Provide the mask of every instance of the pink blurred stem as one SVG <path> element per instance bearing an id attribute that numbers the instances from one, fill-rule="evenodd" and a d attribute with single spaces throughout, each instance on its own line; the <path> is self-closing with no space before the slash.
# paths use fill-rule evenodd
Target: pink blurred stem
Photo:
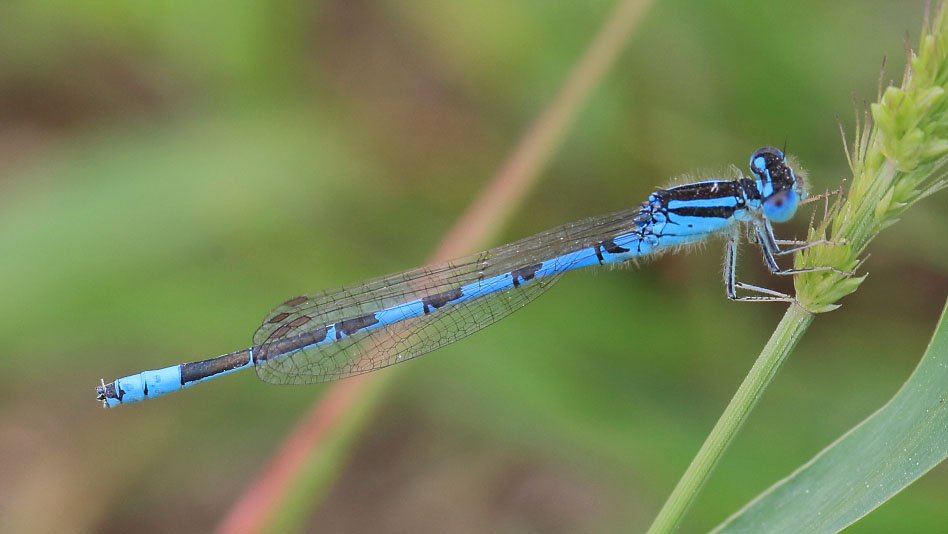
<path id="1" fill-rule="evenodd" d="M 537 181 L 539 171 L 562 139 L 583 104 L 611 66 L 651 4 L 651 0 L 623 0 L 618 3 L 570 74 L 558 93 L 522 137 L 508 158 L 496 173 L 477 199 L 447 234 L 431 257 L 430 262 L 442 261 L 463 255 L 494 236 Z M 362 392 L 375 375 L 363 375 L 332 384 L 286 439 L 279 449 L 218 525 L 217 532 L 227 534 L 243 534 L 264 530 L 314 451 L 321 447 L 344 421 Z"/>

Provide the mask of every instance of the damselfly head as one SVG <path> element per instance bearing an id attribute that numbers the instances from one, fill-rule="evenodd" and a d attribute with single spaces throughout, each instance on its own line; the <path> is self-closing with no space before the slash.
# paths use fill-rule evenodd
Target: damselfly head
<path id="1" fill-rule="evenodd" d="M 782 151 L 773 147 L 764 147 L 755 151 L 750 158 L 750 168 L 755 178 L 757 189 L 761 197 L 763 215 L 773 222 L 784 222 L 792 218 L 800 202 L 806 195 L 806 185 L 802 176 L 798 177 Z"/>

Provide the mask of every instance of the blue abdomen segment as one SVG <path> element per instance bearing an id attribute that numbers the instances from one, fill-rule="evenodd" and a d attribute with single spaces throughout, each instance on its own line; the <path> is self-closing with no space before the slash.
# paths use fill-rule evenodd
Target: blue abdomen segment
<path id="1" fill-rule="evenodd" d="M 155 370 L 150 370 L 118 379 L 111 383 L 97 388 L 98 397 L 109 407 L 142 401 L 148 398 L 160 396 L 212 378 L 251 366 L 250 349 L 245 350 L 206 360 L 181 364 Z"/>
<path id="2" fill-rule="evenodd" d="M 370 313 L 355 316 L 315 328 L 308 315 L 282 312 L 274 315 L 279 321 L 272 332 L 273 340 L 221 357 L 148 371 L 125 377 L 99 388 L 99 397 L 108 407 L 131 403 L 158 396 L 213 378 L 255 365 L 268 365 L 271 360 L 288 358 L 302 352 L 340 342 L 358 333 L 363 335 L 381 328 L 432 314 L 450 314 L 453 308 L 468 302 L 490 297 L 502 292 L 528 288 L 539 281 L 573 269 L 624 262 L 634 258 L 648 255 L 676 242 L 674 237 L 656 232 L 658 224 L 667 222 L 662 214 L 657 214 L 646 224 L 636 223 L 633 230 L 598 242 L 591 246 L 576 250 L 437 293 L 424 296 Z"/>
<path id="3" fill-rule="evenodd" d="M 277 358 L 283 358 L 312 348 L 333 344 L 357 333 L 363 334 L 401 322 L 429 315 L 451 313 L 456 306 L 507 291 L 528 287 L 537 281 L 571 270 L 591 266 L 624 262 L 634 257 L 652 253 L 657 240 L 643 240 L 641 232 L 632 232 L 598 243 L 594 246 L 578 250 L 449 289 L 343 321 L 337 322 L 315 330 L 320 333 L 314 337 L 312 329 L 289 337 L 290 329 L 282 331 L 278 328 L 271 336 L 275 339 L 254 347 L 253 360 L 259 365 Z M 299 320 L 300 316 L 287 314 L 282 321 Z"/>
<path id="4" fill-rule="evenodd" d="M 216 358 L 138 373 L 97 388 L 97 397 L 110 407 L 158 396 L 228 373 L 253 366 L 262 380 L 273 383 L 308 383 L 337 379 L 374 370 L 415 357 L 453 342 L 496 321 L 532 300 L 566 271 L 592 266 L 621 263 L 701 240 L 712 234 L 730 231 L 736 222 L 748 219 L 761 202 L 750 179 L 699 182 L 654 192 L 645 203 L 630 209 L 577 222 L 466 258 L 288 300 L 270 313 L 256 333 L 253 347 Z"/>
<path id="5" fill-rule="evenodd" d="M 311 328 L 297 334 L 287 335 L 292 329 L 286 329 L 278 339 L 221 357 L 148 371 L 125 377 L 99 388 L 99 397 L 108 407 L 131 403 L 166 394 L 206 380 L 278 358 L 286 358 L 307 350 L 336 343 L 358 333 L 365 333 L 425 315 L 451 313 L 452 307 L 508 290 L 528 287 L 543 279 L 569 270 L 598 265 L 618 263 L 653 252 L 659 241 L 654 236 L 644 239 L 642 231 L 638 230 L 599 242 L 593 246 L 571 252 L 501 274 L 484 278 L 458 287 L 388 307 L 373 313 L 357 316 L 314 329 L 298 315 L 281 317 L 285 324 L 305 324 Z"/>

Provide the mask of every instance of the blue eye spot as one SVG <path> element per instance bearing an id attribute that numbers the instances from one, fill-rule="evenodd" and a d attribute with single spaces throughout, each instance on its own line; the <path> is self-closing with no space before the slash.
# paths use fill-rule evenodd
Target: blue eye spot
<path id="1" fill-rule="evenodd" d="M 766 168 L 766 161 L 764 157 L 758 155 L 752 162 L 752 169 L 755 169 L 755 172 L 763 172 Z"/>
<path id="2" fill-rule="evenodd" d="M 764 201 L 763 206 L 763 212 L 765 217 L 773 222 L 779 223 L 789 221 L 794 215 L 799 203 L 799 197 L 793 189 L 785 189 L 771 196 Z"/>

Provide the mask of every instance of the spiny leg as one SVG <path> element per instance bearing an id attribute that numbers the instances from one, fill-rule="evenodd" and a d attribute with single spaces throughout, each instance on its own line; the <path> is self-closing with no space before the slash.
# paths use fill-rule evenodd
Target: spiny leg
<path id="1" fill-rule="evenodd" d="M 823 266 L 800 268 L 781 269 L 777 263 L 775 256 L 790 253 L 820 244 L 829 244 L 836 245 L 841 243 L 824 240 L 820 240 L 809 242 L 801 242 L 796 246 L 781 250 L 778 244 L 782 241 L 775 239 L 770 221 L 766 219 L 762 221 L 753 223 L 757 236 L 757 241 L 760 246 L 765 263 L 773 275 L 792 275 L 810 272 L 831 271 L 846 276 L 852 276 L 853 273 L 840 270 L 830 266 Z"/>
<path id="2" fill-rule="evenodd" d="M 773 254 L 776 255 L 774 256 L 787 254 L 808 248 L 817 245 L 827 245 L 838 246 L 845 245 L 846 241 L 834 241 L 822 239 L 811 241 L 787 240 L 775 239 L 774 242 L 778 245 L 794 245 L 788 248 L 783 248 Z"/>
<path id="3" fill-rule="evenodd" d="M 765 288 L 740 282 L 736 282 L 736 269 L 738 238 L 737 234 L 732 232 L 728 237 L 726 245 L 724 268 L 724 278 L 727 296 L 730 300 L 744 302 L 788 302 L 795 303 L 796 301 L 792 296 Z M 768 296 L 739 296 L 735 293 L 737 289 L 760 293 Z"/>
<path id="4" fill-rule="evenodd" d="M 823 199 L 827 199 L 827 203 L 830 196 L 838 194 L 842 195 L 843 183 L 840 183 L 840 185 L 837 189 L 833 190 L 826 190 L 821 194 L 809 197 L 799 202 L 798 206 L 802 206 Z"/>

